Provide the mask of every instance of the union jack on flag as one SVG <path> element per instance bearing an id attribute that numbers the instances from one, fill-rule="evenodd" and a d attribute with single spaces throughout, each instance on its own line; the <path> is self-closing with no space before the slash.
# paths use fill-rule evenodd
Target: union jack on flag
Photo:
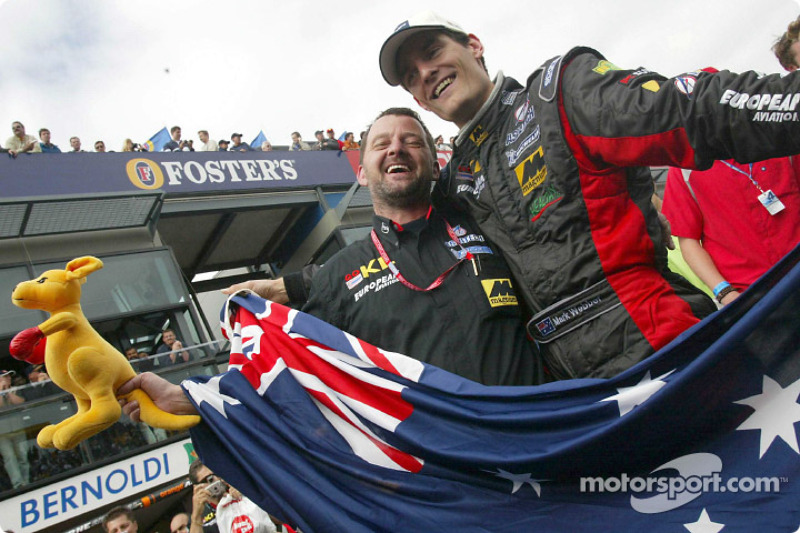
<path id="1" fill-rule="evenodd" d="M 234 297 L 223 314 L 224 329 L 231 342 L 230 369 L 222 375 L 189 379 L 182 384 L 205 421 L 190 431 L 203 462 L 263 508 L 307 532 L 446 531 L 472 532 L 585 531 L 795 532 L 800 528 L 800 449 L 796 425 L 800 420 L 800 248 L 796 250 L 730 305 L 694 327 L 652 357 L 612 379 L 570 380 L 532 387 L 492 387 L 481 385 L 399 354 L 376 348 L 315 318 L 251 295 Z"/>

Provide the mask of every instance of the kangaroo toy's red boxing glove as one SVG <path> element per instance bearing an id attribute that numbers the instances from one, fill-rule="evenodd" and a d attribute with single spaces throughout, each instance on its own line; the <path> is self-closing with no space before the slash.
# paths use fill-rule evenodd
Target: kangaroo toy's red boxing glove
<path id="1" fill-rule="evenodd" d="M 9 351 L 12 356 L 17 359 L 26 361 L 32 364 L 39 364 L 44 362 L 44 352 L 46 341 L 45 336 L 39 327 L 32 327 L 19 332 L 11 341 Z"/>

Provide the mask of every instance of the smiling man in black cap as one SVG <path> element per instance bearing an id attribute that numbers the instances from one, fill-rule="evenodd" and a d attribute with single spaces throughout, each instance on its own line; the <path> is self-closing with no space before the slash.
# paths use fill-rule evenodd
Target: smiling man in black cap
<path id="1" fill-rule="evenodd" d="M 800 77 L 774 75 L 690 72 L 669 79 L 642 67 L 624 71 L 590 48 L 576 48 L 546 62 L 528 78 L 526 87 L 499 72 L 493 80 L 487 72 L 482 41 L 453 22 L 426 11 L 398 25 L 380 51 L 380 70 L 390 86 L 402 85 L 423 108 L 460 127 L 449 171 L 437 185 L 437 194 L 467 207 L 477 218 L 483 231 L 502 249 L 518 282 L 517 286 L 534 314 L 528 329 L 538 341 L 551 371 L 559 378 L 612 376 L 650 355 L 715 309 L 710 300 L 667 269 L 661 228 L 650 200 L 654 188 L 647 165 L 708 168 L 716 158 L 734 158 L 746 162 L 800 152 L 800 120 L 796 111 L 800 98 Z"/>
<path id="2" fill-rule="evenodd" d="M 233 133 L 231 136 L 232 145 L 229 148 L 230 151 L 236 151 L 243 152 L 252 151 L 252 149 L 246 142 L 242 142 L 242 133 Z"/>

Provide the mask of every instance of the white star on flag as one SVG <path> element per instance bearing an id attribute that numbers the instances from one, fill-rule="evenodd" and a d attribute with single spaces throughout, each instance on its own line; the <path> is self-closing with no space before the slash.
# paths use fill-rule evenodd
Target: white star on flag
<path id="1" fill-rule="evenodd" d="M 219 382 L 222 377 L 218 375 L 213 377 L 204 385 L 190 381 L 184 381 L 183 384 L 189 394 L 199 406 L 204 401 L 226 418 L 228 418 L 224 408 L 224 404 L 237 405 L 241 403 L 233 397 L 221 393 L 219 389 Z"/>
<path id="2" fill-rule="evenodd" d="M 511 481 L 513 485 L 512 490 L 512 494 L 517 492 L 526 483 L 531 486 L 538 496 L 541 496 L 541 486 L 539 482 L 531 477 L 531 473 L 515 474 L 511 473 L 499 468 L 498 467 L 498 472 L 493 473 L 499 477 Z"/>
<path id="3" fill-rule="evenodd" d="M 711 521 L 706 509 L 704 507 L 697 522 L 686 524 L 683 526 L 691 533 L 717 533 L 725 527 L 725 525 Z"/>
<path id="4" fill-rule="evenodd" d="M 657 377 L 655 380 L 651 380 L 649 371 L 644 375 L 640 382 L 631 387 L 623 387 L 617 388 L 618 394 L 614 395 L 600 401 L 602 402 L 617 401 L 620 412 L 620 417 L 626 415 L 637 406 L 642 404 L 646 401 L 667 383 L 662 380 L 674 372 L 674 370 Z"/>
<path id="5" fill-rule="evenodd" d="M 757 429 L 761 431 L 759 459 L 762 458 L 773 442 L 779 437 L 791 447 L 796 453 L 800 454 L 797 437 L 794 424 L 800 420 L 800 405 L 796 402 L 800 394 L 800 380 L 796 381 L 784 389 L 775 381 L 764 374 L 763 379 L 762 393 L 734 402 L 738 404 L 748 405 L 755 410 L 736 430 L 742 430 Z"/>

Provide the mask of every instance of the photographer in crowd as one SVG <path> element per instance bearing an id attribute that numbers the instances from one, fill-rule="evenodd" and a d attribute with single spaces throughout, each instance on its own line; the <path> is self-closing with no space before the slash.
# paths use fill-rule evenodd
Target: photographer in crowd
<path id="1" fill-rule="evenodd" d="M 277 533 L 276 523 L 281 524 L 234 488 L 217 476 L 198 459 L 190 465 L 189 476 L 194 486 L 193 501 L 189 532 L 194 533 L 210 532 L 231 533 L 242 531 L 249 531 L 253 533 Z"/>

